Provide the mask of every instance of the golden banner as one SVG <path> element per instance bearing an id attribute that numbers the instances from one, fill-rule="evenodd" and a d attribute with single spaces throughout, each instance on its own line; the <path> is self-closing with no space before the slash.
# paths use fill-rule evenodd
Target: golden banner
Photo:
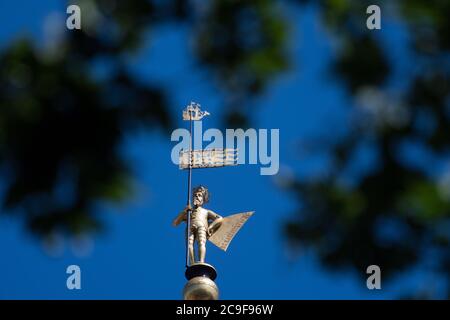
<path id="1" fill-rule="evenodd" d="M 212 243 L 221 249 L 226 251 L 230 243 L 234 237 L 247 220 L 253 215 L 254 211 L 250 212 L 246 212 L 232 215 L 224 218 L 220 226 L 213 234 L 209 239 Z"/>

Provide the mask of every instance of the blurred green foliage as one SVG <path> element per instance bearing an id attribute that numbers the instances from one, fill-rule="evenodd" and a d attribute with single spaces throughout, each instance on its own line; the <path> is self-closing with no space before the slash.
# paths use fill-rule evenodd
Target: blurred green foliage
<path id="1" fill-rule="evenodd" d="M 223 104 L 229 110 L 226 122 L 238 124 L 246 123 L 248 111 L 243 108 L 286 64 L 284 49 L 286 40 L 285 24 L 276 12 L 278 6 L 269 0 L 237 1 L 213 1 L 203 4 L 177 0 L 171 1 L 152 1 L 81 0 L 69 2 L 80 6 L 82 14 L 81 31 L 67 31 L 64 24 L 54 25 L 53 29 L 61 28 L 64 35 L 38 47 L 29 39 L 18 39 L 0 53 L 0 168 L 5 189 L 1 213 L 22 216 L 33 234 L 46 237 L 58 233 L 73 235 L 100 229 L 102 225 L 94 207 L 101 201 L 123 201 L 132 194 L 131 172 L 118 150 L 125 135 L 138 128 L 169 130 L 173 118 L 168 110 L 166 89 L 162 87 L 144 85 L 131 76 L 124 65 L 125 56 L 142 48 L 144 37 L 155 26 L 166 23 L 184 23 L 191 28 L 194 41 L 193 54 L 199 65 L 208 68 L 216 82 L 230 99 Z M 94 70 L 97 61 L 106 61 L 109 69 L 107 76 L 97 77 Z"/>
<path id="2" fill-rule="evenodd" d="M 338 44 L 330 71 L 337 82 L 353 96 L 354 103 L 348 106 L 352 124 L 345 136 L 316 143 L 318 152 L 328 154 L 333 160 L 328 172 L 320 177 L 291 179 L 288 189 L 298 197 L 300 209 L 285 226 L 285 232 L 294 247 L 313 247 L 324 266 L 331 268 L 351 268 L 364 277 L 367 266 L 373 264 L 380 265 L 384 281 L 418 265 L 436 275 L 447 291 L 446 296 L 450 297 L 450 82 L 449 42 L 450 38 L 450 2 L 438 0 L 428 1 L 377 1 L 382 10 L 382 25 L 387 21 L 395 21 L 407 29 L 409 58 L 394 62 L 380 32 L 365 30 L 365 8 L 373 2 L 344 0 L 304 1 L 300 3 L 319 6 L 323 21 Z M 355 155 L 362 146 L 370 147 L 375 165 L 359 174 L 346 174 L 354 163 Z M 427 158 L 435 160 L 422 166 L 412 165 L 405 153 L 404 145 L 410 143 L 422 149 Z M 435 292 L 414 292 L 404 297 L 437 297 Z M 406 64 L 407 73 L 395 74 L 396 64 Z M 420 126 L 425 117 L 431 124 L 427 130 Z M 448 163 L 439 167 L 436 163 Z"/>

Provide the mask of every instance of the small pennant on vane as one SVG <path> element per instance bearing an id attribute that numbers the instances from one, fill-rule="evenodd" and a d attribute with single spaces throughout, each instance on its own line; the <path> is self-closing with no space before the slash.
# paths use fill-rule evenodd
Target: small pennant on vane
<path id="1" fill-rule="evenodd" d="M 238 155 L 238 149 L 228 149 L 208 149 L 202 150 L 182 151 L 180 152 L 179 163 L 179 169 L 198 168 L 208 168 L 229 166 L 233 166 L 237 165 Z"/>
<path id="2" fill-rule="evenodd" d="M 183 110 L 183 120 L 187 120 L 187 121 L 191 120 L 196 121 L 200 120 L 204 117 L 211 114 L 208 113 L 210 112 L 205 111 L 201 111 L 200 106 L 200 104 L 191 101 L 190 105 L 187 106 L 185 110 Z"/>

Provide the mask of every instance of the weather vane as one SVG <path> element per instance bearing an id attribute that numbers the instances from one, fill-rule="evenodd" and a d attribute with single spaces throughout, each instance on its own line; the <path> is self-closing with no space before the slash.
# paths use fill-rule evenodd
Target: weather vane
<path id="1" fill-rule="evenodd" d="M 205 262 L 206 252 L 206 245 L 207 239 L 222 250 L 226 251 L 232 239 L 248 219 L 254 212 L 247 212 L 235 214 L 227 217 L 223 217 L 209 209 L 203 207 L 209 200 L 210 194 L 206 186 L 199 186 L 193 189 L 192 206 L 191 201 L 192 179 L 192 169 L 199 168 L 210 168 L 237 165 L 237 149 L 208 149 L 192 150 L 192 129 L 193 121 L 199 121 L 210 113 L 201 110 L 199 104 L 192 102 L 183 111 L 183 120 L 190 121 L 190 141 L 188 150 L 181 150 L 179 157 L 179 168 L 188 170 L 187 204 L 183 211 L 174 219 L 173 226 L 179 225 L 182 221 L 186 221 L 186 268 L 185 275 L 188 281 L 183 290 L 183 297 L 187 300 L 217 300 L 220 292 L 214 281 L 217 275 L 215 268 L 211 265 Z M 195 255 L 194 243 L 197 243 L 197 259 Z"/>

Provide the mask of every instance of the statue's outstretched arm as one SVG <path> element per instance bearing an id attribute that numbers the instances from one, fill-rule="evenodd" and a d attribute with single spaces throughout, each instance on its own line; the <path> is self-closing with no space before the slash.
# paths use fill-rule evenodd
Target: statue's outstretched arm
<path id="1" fill-rule="evenodd" d="M 182 221 L 186 221 L 187 219 L 187 210 L 190 208 L 186 207 L 182 212 L 180 212 L 178 216 L 173 220 L 172 225 L 174 226 L 178 226 Z"/>

